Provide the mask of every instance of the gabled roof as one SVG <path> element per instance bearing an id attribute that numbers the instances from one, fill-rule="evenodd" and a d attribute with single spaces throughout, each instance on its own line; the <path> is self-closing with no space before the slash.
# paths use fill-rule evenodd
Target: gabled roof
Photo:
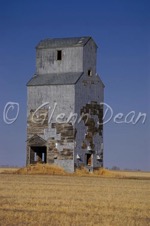
<path id="1" fill-rule="evenodd" d="M 83 72 L 73 72 L 75 73 L 70 72 L 70 73 L 51 74 L 37 75 L 36 75 L 32 78 L 31 79 L 27 84 L 27 86 L 35 86 L 52 85 L 61 85 L 76 84 L 77 82 L 83 74 Z"/>
<path id="2" fill-rule="evenodd" d="M 50 38 L 43 40 L 42 39 L 36 47 L 37 49 L 42 48 L 40 49 L 47 48 L 54 48 L 71 47 L 76 47 L 83 46 L 92 38 L 88 36 L 87 37 L 85 36 L 83 37 L 79 37 L 63 38 Z"/>
<path id="3" fill-rule="evenodd" d="M 36 146 L 37 145 L 38 146 L 42 146 L 46 144 L 46 141 L 42 138 L 36 134 L 34 135 L 30 138 L 27 140 L 27 143 L 31 145 Z"/>

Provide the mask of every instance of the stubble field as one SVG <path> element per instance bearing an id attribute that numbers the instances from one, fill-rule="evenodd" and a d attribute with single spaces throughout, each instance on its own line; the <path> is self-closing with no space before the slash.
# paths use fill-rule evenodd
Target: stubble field
<path id="1" fill-rule="evenodd" d="M 27 175 L 5 174 L 0 174 L 0 226 L 22 226 L 26 225 L 33 226 L 47 226 L 51 225 L 55 226 L 100 226 L 98 225 L 106 226 L 146 226 L 150 225 L 150 181 L 147 179 L 142 179 L 138 180 L 132 179 L 115 178 L 95 177 L 67 176 L 43 175 Z"/>

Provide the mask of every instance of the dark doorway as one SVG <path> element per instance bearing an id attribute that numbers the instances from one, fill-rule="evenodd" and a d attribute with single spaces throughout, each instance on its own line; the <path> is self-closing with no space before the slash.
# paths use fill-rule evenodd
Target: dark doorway
<path id="1" fill-rule="evenodd" d="M 46 163 L 47 161 L 47 157 L 46 146 L 37 146 L 35 147 L 31 147 L 31 148 L 34 153 L 34 163 Z"/>
<path id="2" fill-rule="evenodd" d="M 92 155 L 91 154 L 87 154 L 86 164 L 89 166 L 93 165 L 92 164 Z"/>

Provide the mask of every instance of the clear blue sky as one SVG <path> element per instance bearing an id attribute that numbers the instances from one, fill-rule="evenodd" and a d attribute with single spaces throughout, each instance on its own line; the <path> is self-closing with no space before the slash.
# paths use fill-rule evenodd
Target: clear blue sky
<path id="1" fill-rule="evenodd" d="M 105 167 L 111 167 L 115 165 L 123 169 L 125 168 L 146 170 L 150 170 L 150 123 L 149 119 L 150 109 L 149 105 L 150 89 L 150 68 L 149 64 L 150 58 L 150 1 L 142 0 L 115 0 L 75 1 L 65 0 L 61 1 L 35 0 L 28 0 L 24 1 L 14 0 L 0 0 L 0 83 L 1 87 L 0 92 L 0 165 L 17 165 L 21 166 L 25 165 L 26 151 L 26 84 L 35 71 L 35 47 L 40 40 L 51 37 L 92 36 L 98 46 L 97 70 L 105 84 L 105 102 L 113 108 L 114 116 L 121 111 L 125 115 L 134 109 L 137 116 L 139 112 L 147 113 L 147 118 L 144 124 L 140 122 L 135 125 L 129 124 L 117 124 L 112 121 L 106 124 L 104 135 L 105 144 L 104 161 Z M 15 123 L 8 125 L 3 121 L 3 110 L 8 101 L 18 102 L 20 106 L 19 116 Z"/>

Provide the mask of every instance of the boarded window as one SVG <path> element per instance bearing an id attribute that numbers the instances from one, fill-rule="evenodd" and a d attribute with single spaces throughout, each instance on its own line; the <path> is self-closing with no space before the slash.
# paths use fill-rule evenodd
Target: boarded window
<path id="1" fill-rule="evenodd" d="M 62 60 L 62 51 L 61 50 L 57 50 L 57 60 Z"/>

